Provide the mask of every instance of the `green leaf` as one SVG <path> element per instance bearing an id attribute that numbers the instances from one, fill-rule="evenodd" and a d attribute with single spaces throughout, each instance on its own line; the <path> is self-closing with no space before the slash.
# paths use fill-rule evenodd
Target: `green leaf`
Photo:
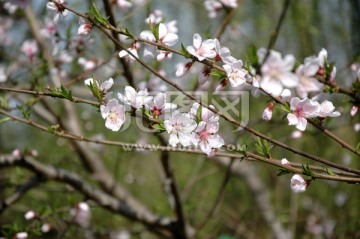
<path id="1" fill-rule="evenodd" d="M 278 171 L 277 176 L 281 176 L 292 173 L 293 172 L 285 168 L 278 168 Z"/>
<path id="2" fill-rule="evenodd" d="M 192 56 L 187 50 L 181 42 L 181 48 L 180 52 L 184 55 L 185 58 L 192 58 Z"/>
<path id="3" fill-rule="evenodd" d="M 153 34 L 158 42 L 159 39 L 159 29 L 160 23 L 157 23 L 154 27 L 150 22 L 150 29 Z"/>
<path id="4" fill-rule="evenodd" d="M 65 87 L 62 85 L 61 86 L 61 92 L 64 98 L 69 99 L 67 100 L 73 101 L 73 99 L 71 91 L 67 91 Z"/>
<path id="5" fill-rule="evenodd" d="M 11 118 L 7 117 L 3 117 L 5 118 L 0 119 L 0 123 L 1 123 L 11 120 Z"/>
<path id="6" fill-rule="evenodd" d="M 4 97 L 0 95 L 0 108 L 7 109 L 8 107 L 8 103 Z"/>
<path id="7" fill-rule="evenodd" d="M 94 3 L 92 3 L 90 10 L 89 15 L 94 18 L 97 22 L 101 24 L 105 24 L 107 23 L 107 19 L 106 19 L 102 16 Z"/>
<path id="8" fill-rule="evenodd" d="M 93 96 L 97 98 L 99 102 L 101 102 L 103 98 L 103 94 L 100 90 L 98 84 L 95 79 L 94 76 L 92 76 L 93 82 L 90 82 L 90 85 L 86 85 L 88 89 L 92 92 Z M 95 82 L 95 84 L 92 83 Z"/>
<path id="9" fill-rule="evenodd" d="M 123 33 L 125 35 L 132 39 L 134 38 L 134 36 L 127 28 L 123 27 L 119 27 L 120 29 Z"/>
<path id="10" fill-rule="evenodd" d="M 196 122 L 198 123 L 202 121 L 202 109 L 203 109 L 202 105 L 199 105 L 199 106 L 196 113 Z"/>
<path id="11" fill-rule="evenodd" d="M 332 171 L 326 167 L 323 167 L 324 172 L 325 172 L 330 175 L 333 176 L 339 176 L 336 174 Z"/>
<path id="12" fill-rule="evenodd" d="M 257 138 L 259 139 L 255 142 L 255 146 L 258 153 L 263 156 L 267 158 L 271 158 L 270 151 L 272 147 L 273 146 L 269 146 L 267 141 L 265 139 Z"/>
<path id="13" fill-rule="evenodd" d="M 153 123 L 152 128 L 160 131 L 161 132 L 165 132 L 166 130 L 163 124 L 157 123 L 158 124 L 154 124 Z"/>
<path id="14" fill-rule="evenodd" d="M 28 120 L 30 119 L 31 109 L 30 107 L 26 107 L 26 109 L 22 106 L 16 105 L 18 106 L 16 106 L 18 110 L 22 113 L 23 117 Z"/>
<path id="15" fill-rule="evenodd" d="M 287 113 L 292 113 L 292 111 L 291 111 L 289 102 L 285 102 L 285 105 L 278 104 L 277 106 L 283 111 L 285 111 Z"/>
<path id="16" fill-rule="evenodd" d="M 310 168 L 308 164 L 302 164 L 302 166 L 303 174 L 311 177 L 314 178 L 314 174 Z"/>
<path id="17" fill-rule="evenodd" d="M 356 151 L 360 152 L 360 142 L 359 142 L 356 147 Z"/>

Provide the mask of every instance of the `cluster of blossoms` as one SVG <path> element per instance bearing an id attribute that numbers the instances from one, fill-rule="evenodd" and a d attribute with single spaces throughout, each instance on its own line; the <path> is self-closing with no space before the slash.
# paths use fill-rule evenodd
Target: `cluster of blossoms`
<path id="1" fill-rule="evenodd" d="M 247 70 L 243 69 L 243 62 L 239 60 L 232 56 L 230 50 L 226 47 L 222 47 L 217 39 L 207 39 L 203 41 L 200 35 L 197 32 L 193 37 L 193 45 L 186 48 L 187 51 L 197 59 L 200 61 L 209 60 L 213 60 L 216 62 L 223 62 L 222 68 L 223 67 L 226 73 L 227 80 L 223 81 L 219 87 L 222 87 L 226 85 L 228 80 L 232 87 L 237 87 L 245 82 L 250 75 L 249 75 Z M 193 64 L 193 62 L 189 62 L 184 65 L 180 65 L 175 73 L 177 77 L 181 77 L 185 75 L 189 70 Z M 200 84 L 204 84 L 210 77 L 211 70 L 209 67 L 205 67 L 204 70 L 199 73 L 198 78 Z"/>
<path id="2" fill-rule="evenodd" d="M 103 103 L 100 107 L 100 111 L 102 116 L 105 121 L 105 127 L 113 131 L 119 131 L 126 119 L 126 111 L 137 113 L 142 112 L 150 118 L 155 119 L 164 131 L 169 134 L 169 144 L 174 147 L 180 144 L 185 147 L 193 145 L 199 146 L 201 150 L 209 156 L 213 156 L 220 147 L 224 146 L 224 141 L 217 133 L 219 129 L 219 117 L 210 110 L 201 106 L 197 103 L 192 105 L 190 112 L 186 113 L 182 113 L 177 110 L 177 105 L 166 102 L 166 94 L 160 92 L 154 96 L 150 96 L 147 90 L 142 90 L 136 91 L 132 86 L 125 86 L 124 94 L 118 93 L 117 98 L 109 99 L 105 105 L 104 101 L 111 93 L 107 91 L 113 86 L 113 79 L 110 79 L 100 84 L 92 78 L 85 80 L 85 84 L 99 100 Z"/>
<path id="3" fill-rule="evenodd" d="M 214 18 L 218 15 L 216 14 L 223 9 L 225 8 L 223 7 L 235 8 L 238 6 L 237 1 L 238 0 L 205 0 L 204 3 L 205 8 L 208 12 L 209 19 L 210 18 Z"/>
<path id="4" fill-rule="evenodd" d="M 313 56 L 305 58 L 304 63 L 298 66 L 293 73 L 295 62 L 295 56 L 288 54 L 283 59 L 280 53 L 270 49 L 269 53 L 266 49 L 262 48 L 257 51 L 258 60 L 261 65 L 260 74 L 261 72 L 261 78 L 259 82 L 259 86 L 268 93 L 276 97 L 282 95 L 284 89 L 296 88 L 296 92 L 300 98 L 308 97 L 309 92 L 318 92 L 322 90 L 323 86 L 315 77 L 316 75 L 325 76 L 325 68 L 328 67 L 327 58 L 327 52 L 324 48 L 319 52 L 318 56 Z M 330 81 L 334 80 L 336 73 L 336 69 L 334 66 L 331 73 Z M 264 58 L 268 55 L 266 59 Z"/>

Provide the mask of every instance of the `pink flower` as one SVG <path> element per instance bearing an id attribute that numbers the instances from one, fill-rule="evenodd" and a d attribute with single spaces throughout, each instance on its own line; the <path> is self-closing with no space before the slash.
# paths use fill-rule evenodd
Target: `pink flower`
<path id="1" fill-rule="evenodd" d="M 208 39 L 204 41 L 203 42 L 201 37 L 197 32 L 193 37 L 193 46 L 189 46 L 187 47 L 187 51 L 194 56 L 200 61 L 202 61 L 206 58 L 214 58 L 216 55 L 216 53 L 214 49 L 215 47 L 215 43 L 213 39 Z"/>
<path id="2" fill-rule="evenodd" d="M 322 118 L 329 117 L 336 117 L 340 116 L 340 113 L 337 111 L 334 112 L 335 107 L 334 107 L 332 102 L 325 100 L 325 101 L 321 103 L 319 109 L 318 116 Z"/>
<path id="3" fill-rule="evenodd" d="M 154 26 L 162 21 L 163 21 L 163 15 L 161 10 L 155 9 L 157 10 L 155 10 L 149 14 L 149 16 L 145 19 L 145 23 L 150 24 Z"/>
<path id="4" fill-rule="evenodd" d="M 351 107 L 350 114 L 352 117 L 355 116 L 356 112 L 357 114 L 358 108 L 358 107 L 354 105 Z"/>
<path id="5" fill-rule="evenodd" d="M 44 233 L 48 233 L 51 229 L 52 228 L 51 224 L 47 223 L 44 223 L 41 227 L 41 231 Z"/>
<path id="6" fill-rule="evenodd" d="M 21 50 L 24 54 L 30 58 L 32 58 L 38 51 L 38 45 L 36 41 L 34 40 L 26 40 L 22 45 Z"/>
<path id="7" fill-rule="evenodd" d="M 199 140 L 199 145 L 201 150 L 209 156 L 213 156 L 217 150 L 223 146 L 224 145 L 224 141 L 217 133 L 219 129 L 219 124 L 217 120 L 213 118 L 206 122 L 204 121 L 199 122 L 199 123 L 195 131 L 197 134 L 196 139 Z"/>
<path id="8" fill-rule="evenodd" d="M 319 104 L 318 102 L 310 101 L 308 98 L 301 100 L 297 97 L 293 97 L 295 98 L 292 98 L 290 104 L 290 109 L 294 112 L 287 115 L 288 122 L 289 120 L 289 125 L 296 125 L 296 128 L 302 131 L 306 130 L 307 122 L 306 118 L 316 117 L 319 108 Z"/>
<path id="9" fill-rule="evenodd" d="M 109 80 L 105 81 L 100 84 L 99 83 L 99 82 L 94 80 L 93 78 L 89 78 L 84 81 L 85 86 L 90 86 L 92 83 L 92 85 L 96 84 L 101 94 L 102 94 L 105 98 L 108 93 L 111 94 L 109 91 L 113 85 L 114 83 L 113 78 L 109 78 Z"/>
<path id="10" fill-rule="evenodd" d="M 136 109 L 140 108 L 145 104 L 151 100 L 152 100 L 152 98 L 149 94 L 145 88 L 145 90 L 141 90 L 137 92 L 136 91 L 133 87 L 129 86 L 126 86 L 125 89 L 124 95 L 120 93 L 118 93 L 118 97 L 124 104 L 129 105 Z"/>
<path id="11" fill-rule="evenodd" d="M 97 65 L 97 59 L 87 59 L 83 57 L 79 57 L 78 60 L 78 64 L 83 65 L 81 66 L 85 69 L 83 70 L 90 70 L 94 69 Z"/>
<path id="12" fill-rule="evenodd" d="M 227 64 L 223 65 L 223 67 L 226 72 L 228 78 L 232 87 L 236 87 L 246 82 L 246 77 L 248 73 L 247 71 L 242 68 L 243 66 L 243 64 L 241 60 L 238 60 L 230 64 Z"/>
<path id="13" fill-rule="evenodd" d="M 295 58 L 291 55 L 286 55 L 283 59 L 280 53 L 275 51 L 271 50 L 266 62 L 262 62 L 266 56 L 267 50 L 263 48 L 260 48 L 257 53 L 260 63 L 262 63 L 261 72 L 262 78 L 260 82 L 260 87 L 270 94 L 276 97 L 280 96 L 284 88 L 292 88 L 297 86 L 299 82 L 298 78 L 295 74 L 291 72 L 295 63 Z"/>
<path id="14" fill-rule="evenodd" d="M 160 43 L 161 43 L 168 46 L 172 46 L 176 44 L 178 40 L 178 35 L 174 33 L 169 32 L 168 29 L 165 24 L 161 23 L 159 25 L 159 39 Z"/>
<path id="15" fill-rule="evenodd" d="M 146 103 L 146 108 L 149 109 L 153 117 L 157 118 L 165 113 L 164 111 L 175 109 L 178 107 L 174 104 L 170 103 L 166 103 L 166 94 L 162 93 L 158 93 L 152 100 Z"/>
<path id="16" fill-rule="evenodd" d="M 231 63 L 237 60 L 235 58 L 231 56 L 231 54 L 230 50 L 226 47 L 221 47 L 218 39 L 214 39 L 215 46 L 215 50 L 216 54 L 215 59 L 217 61 L 223 61 L 225 63 Z"/>
<path id="17" fill-rule="evenodd" d="M 318 55 L 318 59 L 319 61 L 320 67 L 318 71 L 318 74 L 324 76 L 325 74 L 325 64 L 328 60 L 327 59 L 327 50 L 323 48 L 319 53 Z M 336 71 L 337 71 L 335 66 L 334 66 L 332 71 L 330 75 L 330 81 L 332 81 L 334 80 L 336 75 Z"/>
<path id="18" fill-rule="evenodd" d="M 59 0 L 55 3 L 56 2 L 48 2 L 47 4 L 47 8 L 50 10 L 55 12 L 55 16 L 54 17 L 53 22 L 56 23 L 59 21 L 60 17 L 66 17 L 68 13 L 68 10 L 61 5 L 66 3 L 66 0 Z"/>
<path id="19" fill-rule="evenodd" d="M 305 191 L 308 185 L 307 182 L 303 179 L 301 175 L 297 174 L 296 174 L 291 178 L 291 182 L 290 184 L 292 191 L 296 193 L 300 193 Z"/>
<path id="20" fill-rule="evenodd" d="M 189 146 L 193 143 L 195 142 L 194 139 L 194 132 L 192 132 L 196 129 L 197 125 L 195 121 L 189 115 L 189 114 L 184 113 L 180 113 L 180 112 L 176 110 L 170 114 L 170 118 L 169 119 L 164 121 L 164 126 L 170 136 L 169 139 L 169 144 L 174 147 L 176 147 L 178 143 L 179 143 L 184 146 Z"/>
<path id="21" fill-rule="evenodd" d="M 222 8 L 223 10 L 223 5 L 219 2 L 215 0 L 206 0 L 204 3 L 205 8 L 208 12 L 209 19 L 210 18 L 215 18 L 217 16 L 217 12 L 219 12 Z"/>
<path id="22" fill-rule="evenodd" d="M 116 99 L 113 99 L 108 101 L 106 106 L 102 105 L 100 107 L 100 111 L 102 116 L 105 121 L 105 127 L 113 131 L 118 131 L 121 127 L 125 121 L 125 108 L 122 104 L 121 106 Z"/>

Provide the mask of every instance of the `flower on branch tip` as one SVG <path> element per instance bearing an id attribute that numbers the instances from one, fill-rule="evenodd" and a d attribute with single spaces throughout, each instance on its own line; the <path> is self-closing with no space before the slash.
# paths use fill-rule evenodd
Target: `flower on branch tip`
<path id="1" fill-rule="evenodd" d="M 119 104 L 117 100 L 118 99 L 112 99 L 107 102 L 106 107 L 105 105 L 101 105 L 100 107 L 100 111 L 102 116 L 105 121 L 105 127 L 112 130 L 113 131 L 119 131 L 121 127 L 125 121 L 125 108 L 124 106 Z"/>
<path id="2" fill-rule="evenodd" d="M 238 0 L 220 0 L 221 3 L 225 6 L 232 8 L 236 8 L 238 6 L 237 1 Z"/>
<path id="3" fill-rule="evenodd" d="M 271 50 L 265 62 L 263 62 L 267 53 L 267 49 L 262 48 L 257 51 L 257 53 L 259 60 L 262 64 L 260 69 L 262 77 L 260 81 L 260 87 L 270 94 L 276 97 L 280 96 L 284 88 L 293 88 L 297 86 L 299 82 L 299 78 L 292 72 L 295 62 L 295 59 L 293 55 L 286 55 L 283 59 L 279 52 Z"/>
<path id="4" fill-rule="evenodd" d="M 202 107 L 201 105 L 201 112 L 200 121 L 202 121 L 206 122 L 210 120 L 218 121 L 219 120 L 219 116 L 217 115 L 212 111 L 205 107 Z M 190 110 L 190 116 L 194 119 L 196 119 L 199 107 L 200 107 L 200 104 L 196 102 L 196 103 L 193 104 Z M 210 105 L 209 107 L 214 109 L 214 106 Z"/>
<path id="5" fill-rule="evenodd" d="M 182 64 L 178 65 L 177 69 L 175 74 L 178 78 L 183 76 L 189 71 L 193 64 L 193 62 L 189 62 L 185 64 L 186 65 Z"/>
<path id="6" fill-rule="evenodd" d="M 78 35 L 88 35 L 91 30 L 93 26 L 92 24 L 88 23 L 87 24 L 83 18 L 79 18 L 79 22 L 80 26 L 78 29 Z"/>
<path id="7" fill-rule="evenodd" d="M 106 96 L 112 93 L 109 91 L 114 84 L 114 82 L 113 78 L 109 78 L 109 79 L 105 81 L 100 84 L 95 80 L 93 78 L 89 78 L 85 80 L 84 83 L 87 87 L 92 87 L 90 86 L 96 84 L 96 86 L 99 90 L 99 94 L 100 93 L 102 97 L 108 97 Z"/>
<path id="8" fill-rule="evenodd" d="M 151 100 L 152 100 L 152 97 L 151 97 L 146 89 L 145 90 L 141 90 L 137 92 L 136 91 L 133 87 L 129 86 L 127 86 L 126 85 L 124 94 L 118 93 L 118 97 L 124 104 L 129 105 L 135 109 L 141 108 L 142 106 Z"/>
<path id="9" fill-rule="evenodd" d="M 205 8 L 208 12 L 209 19 L 210 18 L 215 18 L 217 16 L 217 12 L 219 12 L 222 8 L 223 10 L 223 6 L 220 2 L 216 0 L 207 0 L 203 2 L 205 3 L 204 4 Z"/>
<path id="10" fill-rule="evenodd" d="M 350 114 L 353 118 L 354 117 L 358 110 L 358 107 L 354 105 L 353 105 L 350 110 Z"/>
<path id="11" fill-rule="evenodd" d="M 34 40 L 25 40 L 21 47 L 21 50 L 27 57 L 32 58 L 38 51 L 38 45 L 36 41 Z"/>
<path id="12" fill-rule="evenodd" d="M 47 4 L 47 8 L 50 10 L 55 12 L 56 13 L 54 17 L 53 22 L 56 23 L 59 21 L 60 17 L 64 17 L 65 18 L 68 14 L 68 10 L 63 7 L 62 4 L 66 4 L 66 0 L 59 0 L 56 2 L 48 2 Z"/>
<path id="13" fill-rule="evenodd" d="M 24 218 L 27 220 L 31 220 L 37 217 L 38 215 L 35 211 L 31 210 L 29 211 L 28 211 L 24 214 Z"/>
<path id="14" fill-rule="evenodd" d="M 238 60 L 230 64 L 226 64 L 222 66 L 225 70 L 230 83 L 232 87 L 236 87 L 246 82 L 246 78 L 248 74 L 248 73 L 245 69 L 241 68 L 243 67 L 243 62 L 240 60 Z"/>
<path id="15" fill-rule="evenodd" d="M 119 9 L 123 9 L 126 10 L 132 7 L 132 3 L 130 1 L 124 0 L 115 0 L 114 2 Z"/>
<path id="16" fill-rule="evenodd" d="M 97 59 L 87 59 L 83 57 L 79 57 L 78 60 L 78 64 L 82 65 L 85 71 L 94 69 L 97 65 L 98 61 Z"/>
<path id="17" fill-rule="evenodd" d="M 197 126 L 196 121 L 191 118 L 189 114 L 185 113 L 180 113 L 178 110 L 171 112 L 169 119 L 165 120 L 164 122 L 164 126 L 170 136 L 169 139 L 169 143 L 171 146 L 176 147 L 178 143 L 186 147 L 191 145 L 192 144 L 196 143 L 195 134 L 193 131 L 195 130 Z"/>
<path id="18" fill-rule="evenodd" d="M 302 178 L 302 176 L 298 174 L 296 174 L 292 176 L 290 184 L 291 188 L 294 193 L 300 193 L 305 191 L 309 184 L 309 182 L 308 182 Z"/>
<path id="19" fill-rule="evenodd" d="M 271 102 L 271 104 L 270 102 L 263 112 L 262 117 L 265 121 L 267 121 L 271 120 L 274 106 L 274 103 Z"/>
<path id="20" fill-rule="evenodd" d="M 325 101 L 321 103 L 319 108 L 318 115 L 320 118 L 331 117 L 336 117 L 340 116 L 340 112 L 336 111 L 335 110 L 334 112 L 335 108 L 332 102 L 325 100 Z"/>
<path id="21" fill-rule="evenodd" d="M 124 57 L 126 61 L 131 63 L 135 61 L 135 57 L 138 58 L 138 54 L 137 51 L 138 47 L 137 43 L 133 43 L 130 48 L 126 49 L 129 51 L 123 50 L 122 49 L 119 53 L 119 57 L 122 58 Z M 130 51 L 133 55 L 129 54 Z"/>
<path id="22" fill-rule="evenodd" d="M 314 101 L 309 100 L 308 98 L 301 100 L 297 97 L 295 97 L 291 99 L 290 104 L 290 109 L 293 111 L 287 115 L 287 118 L 289 122 L 289 125 L 296 125 L 297 129 L 302 131 L 306 130 L 307 122 L 306 118 L 316 117 L 319 107 L 319 103 Z"/>
<path id="23" fill-rule="evenodd" d="M 74 222 L 84 228 L 87 228 L 90 224 L 91 213 L 89 204 L 85 202 L 80 202 L 76 204 L 75 207 L 70 210 L 70 213 L 73 217 Z"/>
<path id="24" fill-rule="evenodd" d="M 206 58 L 213 58 L 216 56 L 215 47 L 215 43 L 213 39 L 208 39 L 204 41 L 203 42 L 201 36 L 197 33 L 195 33 L 193 37 L 193 46 L 189 46 L 186 48 L 189 53 L 196 57 L 199 61 L 203 61 Z"/>

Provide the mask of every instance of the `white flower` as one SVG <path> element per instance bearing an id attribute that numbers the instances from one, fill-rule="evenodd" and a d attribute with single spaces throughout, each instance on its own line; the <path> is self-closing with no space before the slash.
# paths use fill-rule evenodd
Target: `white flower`
<path id="1" fill-rule="evenodd" d="M 293 97 L 295 98 L 292 98 L 290 104 L 290 109 L 294 112 L 287 115 L 288 122 L 289 120 L 289 125 L 296 125 L 296 128 L 302 131 L 306 130 L 307 122 L 306 118 L 309 118 L 317 116 L 318 109 L 319 107 L 319 103 L 314 101 L 310 101 L 308 98 L 301 100 L 297 97 Z"/>
<path id="2" fill-rule="evenodd" d="M 221 3 L 228 7 L 235 8 L 239 5 L 237 5 L 237 0 L 220 0 Z"/>
<path id="3" fill-rule="evenodd" d="M 84 70 L 90 70 L 94 69 L 97 65 L 97 60 L 95 59 L 87 59 L 83 57 L 79 57 L 78 61 L 78 65 L 79 64 L 83 66 Z"/>
<path id="4" fill-rule="evenodd" d="M 300 65 L 296 70 L 296 73 L 300 80 L 296 90 L 300 98 L 304 98 L 308 96 L 308 92 L 315 92 L 319 91 L 323 88 L 323 84 L 322 84 L 315 78 L 314 77 L 317 73 L 320 67 L 319 60 L 317 57 L 309 57 L 305 59 L 304 64 Z"/>
<path id="5" fill-rule="evenodd" d="M 35 211 L 31 210 L 29 211 L 27 211 L 24 216 L 25 219 L 28 220 L 34 219 L 37 215 L 37 213 Z"/>
<path id="6" fill-rule="evenodd" d="M 6 68 L 2 65 L 0 65 L 0 83 L 6 82 L 7 80 Z"/>
<path id="7" fill-rule="evenodd" d="M 121 9 L 127 10 L 128 9 L 131 7 L 132 7 L 132 3 L 126 0 L 116 0 L 115 3 L 118 8 Z"/>
<path id="8" fill-rule="evenodd" d="M 284 87 L 291 88 L 298 86 L 299 81 L 298 77 L 293 73 L 291 72 L 295 63 L 295 58 L 291 55 L 286 55 L 283 59 L 280 53 L 275 51 L 271 50 L 266 62 L 262 63 L 266 55 L 267 49 L 262 48 L 257 51 L 260 64 L 262 62 L 261 71 L 262 78 L 260 82 L 260 87 L 270 94 L 276 97 L 280 96 L 281 92 L 283 91 Z"/>
<path id="9" fill-rule="evenodd" d="M 230 65 L 228 64 L 223 65 L 223 67 L 225 70 L 228 78 L 232 87 L 236 87 L 246 82 L 246 75 L 249 73 L 241 67 L 243 67 L 243 64 L 241 60 L 237 60 Z"/>
<path id="10" fill-rule="evenodd" d="M 164 93 L 158 93 L 152 100 L 146 103 L 146 108 L 150 110 L 151 114 L 156 118 L 160 116 L 160 115 L 164 115 L 164 111 L 175 109 L 178 107 L 174 104 L 170 103 L 166 103 L 166 94 Z"/>
<path id="11" fill-rule="evenodd" d="M 231 54 L 230 50 L 226 47 L 221 47 L 218 39 L 214 39 L 215 46 L 215 50 L 216 54 L 215 59 L 217 61 L 223 61 L 225 63 L 231 63 L 236 60 L 235 58 L 231 56 Z"/>
<path id="12" fill-rule="evenodd" d="M 212 111 L 207 108 L 203 107 L 202 106 L 201 113 L 201 119 L 199 120 L 206 122 L 212 119 L 216 121 L 220 120 L 219 119 L 219 116 L 217 115 Z M 194 119 L 196 119 L 198 110 L 200 105 L 200 104 L 196 102 L 196 103 L 193 104 L 190 110 L 190 116 Z M 215 107 L 211 105 L 208 107 L 213 108 Z"/>
<path id="13" fill-rule="evenodd" d="M 208 39 L 204 41 L 203 42 L 201 36 L 197 33 L 195 33 L 193 37 L 193 46 L 189 46 L 187 47 L 187 51 L 194 56 L 200 61 L 204 60 L 206 58 L 214 58 L 216 55 L 216 53 L 214 49 L 215 47 L 215 43 L 213 39 Z"/>
<path id="14" fill-rule="evenodd" d="M 195 121 L 196 120 L 191 119 L 189 115 L 189 114 L 184 113 L 180 113 L 180 112 L 176 110 L 176 111 L 172 112 L 170 116 L 170 119 L 164 121 L 164 125 L 167 131 L 170 135 L 169 140 L 169 144 L 174 147 L 176 147 L 178 143 L 179 143 L 184 146 L 189 146 L 193 143 L 195 143 L 194 139 L 194 135 L 193 131 L 196 129 L 197 125 Z"/>
<path id="15" fill-rule="evenodd" d="M 262 118 L 266 121 L 270 121 L 272 117 L 272 115 L 273 109 L 269 107 L 266 107 L 264 111 L 263 110 Z"/>
<path id="16" fill-rule="evenodd" d="M 322 118 L 329 117 L 336 117 L 340 116 L 340 113 L 337 111 L 334 112 L 335 107 L 334 107 L 332 102 L 326 100 L 320 104 L 319 110 L 318 112 L 318 116 Z"/>
<path id="17" fill-rule="evenodd" d="M 197 135 L 196 139 L 200 140 L 199 141 L 199 145 L 201 150 L 209 156 L 213 156 L 216 151 L 224 145 L 224 141 L 217 133 L 219 129 L 219 124 L 217 120 L 213 118 L 206 122 L 204 121 L 199 122 L 199 123 L 195 131 L 196 131 Z"/>
<path id="18" fill-rule="evenodd" d="M 290 162 L 285 158 L 284 158 L 281 160 L 281 164 L 284 165 L 291 166 Z"/>
<path id="19" fill-rule="evenodd" d="M 55 25 L 54 24 L 50 19 L 46 18 L 45 21 L 45 27 L 40 30 L 40 34 L 44 37 L 46 38 L 50 38 L 54 36 L 57 30 Z"/>
<path id="20" fill-rule="evenodd" d="M 83 18 L 79 18 L 79 22 L 80 26 L 78 29 L 78 34 L 81 35 L 85 35 L 89 34 L 89 33 L 93 26 L 92 24 L 86 23 L 84 19 Z"/>
<path id="21" fill-rule="evenodd" d="M 75 207 L 70 210 L 70 214 L 72 215 L 75 222 L 79 225 L 84 228 L 85 228 L 89 227 L 91 214 L 89 205 L 85 202 L 79 202 Z"/>
<path id="22" fill-rule="evenodd" d="M 325 70 L 324 72 L 325 67 L 325 63 L 329 62 L 328 61 L 327 56 L 328 54 L 326 49 L 322 48 L 318 55 L 319 65 L 320 63 L 320 68 L 318 72 L 318 74 L 323 75 L 325 75 Z M 335 66 L 334 66 L 330 75 L 330 81 L 334 80 L 334 79 L 336 75 L 336 71 L 337 71 Z"/>
<path id="23" fill-rule="evenodd" d="M 27 232 L 21 232 L 17 233 L 14 237 L 16 239 L 24 239 L 28 238 L 28 236 Z"/>
<path id="24" fill-rule="evenodd" d="M 84 82 L 86 86 L 90 86 L 92 83 L 92 85 L 96 84 L 99 89 L 100 92 L 105 96 L 109 91 L 113 85 L 114 83 L 113 78 L 109 78 L 109 80 L 102 82 L 99 86 L 99 83 L 92 78 L 89 78 L 84 81 Z"/>
<path id="25" fill-rule="evenodd" d="M 221 3 L 215 0 L 206 0 L 204 3 L 205 8 L 208 12 L 209 19 L 210 18 L 215 18 L 217 16 L 217 12 L 221 10 L 223 7 Z"/>
<path id="26" fill-rule="evenodd" d="M 178 35 L 174 33 L 169 32 L 168 29 L 165 24 L 161 23 L 159 25 L 159 32 L 158 30 L 159 36 L 159 41 L 163 44 L 168 46 L 172 46 L 176 44 L 178 40 Z"/>
<path id="27" fill-rule="evenodd" d="M 157 10 L 155 10 L 151 13 L 149 15 L 145 20 L 145 23 L 150 24 L 154 26 L 162 21 L 163 21 L 163 15 L 161 10 L 155 9 Z"/>
<path id="28" fill-rule="evenodd" d="M 307 187 L 307 184 L 305 180 L 299 174 L 295 174 L 291 179 L 291 183 L 290 184 L 292 191 L 296 193 L 300 193 L 305 191 Z"/>
<path id="29" fill-rule="evenodd" d="M 184 65 L 185 64 L 179 64 L 177 67 L 176 74 L 175 72 L 176 77 L 181 77 L 183 76 L 189 71 L 193 64 L 193 62 L 189 62 Z"/>
<path id="30" fill-rule="evenodd" d="M 47 4 L 47 8 L 50 10 L 54 11 L 56 13 L 54 17 L 53 22 L 56 23 L 59 21 L 60 17 L 60 16 L 65 18 L 67 16 L 68 12 L 68 10 L 61 5 L 66 3 L 66 0 L 58 0 L 58 3 L 52 2 L 48 2 Z"/>
<path id="31" fill-rule="evenodd" d="M 137 109 L 141 107 L 152 99 L 151 95 L 150 97 L 146 89 L 145 90 L 141 90 L 137 92 L 136 91 L 133 87 L 129 86 L 126 86 L 125 89 L 124 95 L 120 93 L 118 93 L 118 97 L 123 103 L 127 105 L 131 105 L 133 108 Z"/>
<path id="32" fill-rule="evenodd" d="M 41 231 L 44 233 L 46 233 L 50 231 L 52 227 L 51 226 L 49 223 L 44 223 L 41 227 Z"/>
<path id="33" fill-rule="evenodd" d="M 131 63 L 135 61 L 135 57 L 138 58 L 137 47 L 137 46 L 135 43 L 131 45 L 131 47 L 127 49 L 129 51 L 123 50 L 122 49 L 119 53 L 119 57 L 121 58 L 125 57 L 125 59 L 126 61 Z M 130 51 L 133 55 L 129 54 Z"/>
<path id="34" fill-rule="evenodd" d="M 106 106 L 102 105 L 100 107 L 100 111 L 102 116 L 105 120 L 105 127 L 112 130 L 113 131 L 118 131 L 121 127 L 125 121 L 125 108 L 122 104 L 121 106 L 116 99 L 113 99 L 108 101 Z"/>

